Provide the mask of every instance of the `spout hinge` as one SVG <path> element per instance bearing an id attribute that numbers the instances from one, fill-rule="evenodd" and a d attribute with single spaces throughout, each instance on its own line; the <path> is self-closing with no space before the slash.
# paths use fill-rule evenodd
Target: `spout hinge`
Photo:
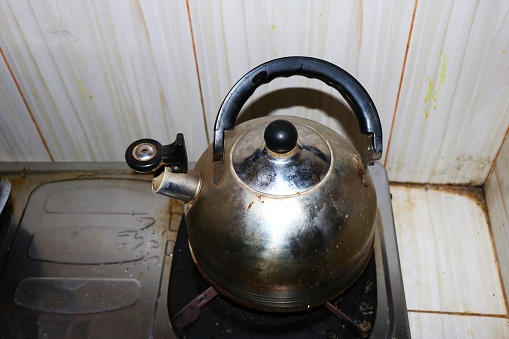
<path id="1" fill-rule="evenodd" d="M 173 143 L 163 146 L 158 141 L 151 139 L 141 139 L 134 142 L 127 148 L 125 155 L 126 162 L 135 171 L 143 173 L 149 173 L 157 170 L 159 167 L 164 166 L 168 167 L 172 173 L 187 173 L 188 169 L 188 163 L 187 154 L 184 137 L 182 133 L 178 133 L 176 139 Z"/>

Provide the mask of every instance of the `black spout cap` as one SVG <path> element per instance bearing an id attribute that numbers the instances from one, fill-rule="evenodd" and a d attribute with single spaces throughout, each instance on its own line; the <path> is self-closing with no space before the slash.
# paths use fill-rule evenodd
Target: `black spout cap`
<path id="1" fill-rule="evenodd" d="M 176 139 L 173 143 L 163 146 L 157 141 L 152 139 L 141 139 L 134 142 L 128 147 L 125 153 L 125 158 L 128 165 L 134 170 L 141 173 L 148 173 L 156 171 L 159 167 L 164 166 L 170 167 L 171 171 L 174 173 L 187 173 L 188 169 L 188 164 L 187 153 L 185 145 L 184 137 L 182 133 L 178 133 Z"/>

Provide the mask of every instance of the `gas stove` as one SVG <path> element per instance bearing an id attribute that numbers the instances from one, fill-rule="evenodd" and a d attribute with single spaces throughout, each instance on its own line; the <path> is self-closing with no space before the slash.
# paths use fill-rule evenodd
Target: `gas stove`
<path id="1" fill-rule="evenodd" d="M 227 300 L 210 290 L 195 268 L 188 251 L 186 227 L 181 203 L 152 193 L 150 187 L 151 175 L 134 174 L 124 163 L 2 163 L 0 167 L 0 176 L 8 179 L 12 185 L 9 202 L 0 218 L 0 292 L 0 337 L 57 338 L 178 338 L 236 338 L 241 337 L 264 338 L 290 337 L 295 338 L 406 338 L 410 337 L 388 181 L 385 169 L 379 164 L 370 167 L 378 198 L 375 245 L 370 263 L 361 278 L 342 296 L 322 307 L 292 314 L 277 314 L 252 311 Z M 182 314 L 189 311 L 189 302 L 195 313 L 193 321 L 182 321 Z M 334 309 L 351 320 L 340 320 L 334 313 Z M 351 330 L 351 322 L 361 331 Z"/>

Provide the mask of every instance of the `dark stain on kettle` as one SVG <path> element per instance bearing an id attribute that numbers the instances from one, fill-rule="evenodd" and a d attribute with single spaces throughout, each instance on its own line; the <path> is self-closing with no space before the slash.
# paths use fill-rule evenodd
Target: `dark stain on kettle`
<path id="1" fill-rule="evenodd" d="M 326 206 L 322 205 L 321 208 L 316 208 L 308 207 L 308 212 L 312 223 L 302 231 L 295 234 L 289 241 L 289 243 L 291 254 L 299 264 L 310 263 L 310 258 L 315 258 L 317 260 L 321 260 L 320 256 L 316 256 L 316 251 L 320 251 L 329 246 L 325 246 L 331 239 L 335 239 L 338 232 L 340 232 L 341 228 L 346 222 L 345 218 L 340 216 L 336 217 L 337 222 L 334 224 L 338 226 L 331 229 L 325 229 L 320 226 L 325 214 L 327 214 L 326 209 L 332 208 L 337 216 L 339 214 L 335 206 Z"/>
<path id="2" fill-rule="evenodd" d="M 308 228 L 303 232 L 290 239 L 290 248 L 291 254 L 298 263 L 308 262 L 312 258 L 316 258 L 316 250 L 323 248 L 325 238 L 321 229 L 317 226 L 313 226 Z"/>
<path id="3" fill-rule="evenodd" d="M 320 174 L 327 171 L 323 171 L 323 163 L 319 161 L 314 161 L 313 158 L 303 157 L 304 152 L 308 152 L 314 154 L 318 159 L 327 158 L 321 151 L 314 147 L 301 148 L 301 152 L 296 153 L 291 162 L 282 164 L 271 158 L 266 149 L 258 149 L 241 163 L 236 167 L 236 173 L 243 182 L 250 183 L 256 183 L 255 186 L 265 190 L 276 184 L 277 177 L 281 175 L 283 180 L 278 181 L 288 185 L 288 191 L 303 191 L 319 183 L 323 179 Z M 284 170 L 277 168 L 284 167 Z"/>

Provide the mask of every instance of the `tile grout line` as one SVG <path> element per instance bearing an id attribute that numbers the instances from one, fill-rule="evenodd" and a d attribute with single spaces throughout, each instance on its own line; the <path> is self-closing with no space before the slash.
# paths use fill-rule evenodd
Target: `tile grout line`
<path id="1" fill-rule="evenodd" d="M 200 101 L 202 108 L 202 114 L 204 123 L 205 135 L 208 143 L 210 142 L 208 130 L 207 118 L 206 116 L 204 103 L 202 85 L 197 57 L 195 41 L 190 9 L 189 0 L 186 0 L 186 9 L 187 9 L 189 25 L 190 29 L 192 46 L 193 50 L 193 54 L 195 62 L 195 66 L 197 75 L 198 85 L 200 96 Z"/>
<path id="2" fill-rule="evenodd" d="M 0 46 L 0 53 L 6 65 L 10 75 L 21 97 L 26 110 L 27 110 L 36 130 L 45 149 L 51 161 L 54 162 L 54 159 L 45 140 L 39 127 L 36 121 L 23 93 L 20 88 L 19 84 L 6 58 L 2 48 Z"/>
<path id="3" fill-rule="evenodd" d="M 496 166 L 496 163 L 498 158 L 501 151 L 504 146 L 505 142 L 508 142 L 509 126 L 508 126 L 506 130 L 505 134 L 502 140 L 502 142 L 492 162 L 489 170 L 485 178 L 484 182 L 485 186 L 488 181 Z"/>
<path id="4" fill-rule="evenodd" d="M 389 156 L 390 148 L 396 117 L 396 113 L 399 105 L 399 101 L 404 77 L 405 73 L 406 66 L 413 30 L 415 23 L 416 12 L 418 4 L 418 0 L 415 0 L 415 3 L 413 11 L 411 24 L 404 58 L 402 68 L 398 90 L 394 109 L 388 141 L 386 153 L 383 166 L 386 167 Z"/>
<path id="5" fill-rule="evenodd" d="M 487 314 L 483 313 L 465 312 L 459 312 L 443 311 L 421 310 L 414 310 L 408 309 L 407 312 L 412 313 L 419 313 L 432 314 L 445 315 L 466 316 L 470 316 L 485 317 L 494 318 L 507 319 L 509 315 L 505 314 Z"/>

